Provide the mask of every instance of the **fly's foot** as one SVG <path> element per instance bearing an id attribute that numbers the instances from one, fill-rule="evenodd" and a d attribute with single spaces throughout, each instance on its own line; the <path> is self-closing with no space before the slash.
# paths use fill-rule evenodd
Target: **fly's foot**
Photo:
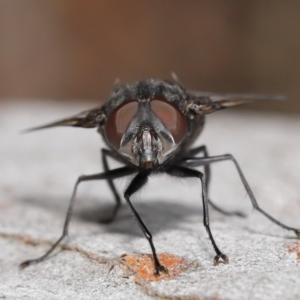
<path id="1" fill-rule="evenodd" d="M 214 259 L 214 266 L 216 266 L 220 264 L 218 263 L 228 264 L 229 262 L 229 261 L 228 257 L 224 254 L 220 253 L 221 254 L 216 255 Z M 221 258 L 221 262 L 220 260 Z"/>
<path id="2" fill-rule="evenodd" d="M 247 215 L 239 211 L 235 211 L 231 213 L 233 214 L 231 215 L 239 216 L 237 217 L 243 218 L 247 218 Z"/>
<path id="3" fill-rule="evenodd" d="M 30 261 L 26 261 L 22 262 L 19 266 L 19 269 L 22 270 L 29 266 L 30 265 Z"/>
<path id="4" fill-rule="evenodd" d="M 155 276 L 159 276 L 161 271 L 162 272 L 163 272 L 167 274 L 168 273 L 168 269 L 164 266 L 162 265 L 158 265 L 160 266 L 156 266 L 153 273 L 154 273 Z"/>
<path id="5" fill-rule="evenodd" d="M 19 265 L 19 269 L 22 270 L 28 267 L 28 266 L 32 264 L 37 263 L 37 261 L 35 260 L 27 260 L 23 262 Z"/>
<path id="6" fill-rule="evenodd" d="M 229 211 L 225 210 L 222 208 L 221 208 L 215 204 L 210 200 L 209 201 L 210 205 L 217 211 L 227 216 L 235 216 L 243 218 L 245 218 L 248 216 L 242 212 L 238 211 Z"/>

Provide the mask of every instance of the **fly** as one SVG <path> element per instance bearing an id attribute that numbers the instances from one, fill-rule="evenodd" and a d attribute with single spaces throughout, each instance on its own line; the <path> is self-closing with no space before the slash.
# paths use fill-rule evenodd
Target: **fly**
<path id="1" fill-rule="evenodd" d="M 114 220 L 120 207 L 121 199 L 115 187 L 113 180 L 124 176 L 136 174 L 123 194 L 134 218 L 138 223 L 151 248 L 154 262 L 154 274 L 157 275 L 168 270 L 159 262 L 151 234 L 135 209 L 130 199 L 132 195 L 145 185 L 150 174 L 165 173 L 172 176 L 184 178 L 199 178 L 202 189 L 203 215 L 203 222 L 215 252 L 214 264 L 228 263 L 229 259 L 220 249 L 215 241 L 209 225 L 209 205 L 221 212 L 228 215 L 243 215 L 238 212 L 228 212 L 215 205 L 208 196 L 208 190 L 210 178 L 210 164 L 228 160 L 233 163 L 248 194 L 254 208 L 270 220 L 281 227 L 294 232 L 300 239 L 300 229 L 290 227 L 282 223 L 260 208 L 244 175 L 238 163 L 233 156 L 229 154 L 214 156 L 209 156 L 206 146 L 190 148 L 203 129 L 206 115 L 222 109 L 228 108 L 242 104 L 267 100 L 284 100 L 285 96 L 277 95 L 237 94 L 220 94 L 194 91 L 186 89 L 175 78 L 174 82 L 155 79 L 148 79 L 139 81 L 121 86 L 115 86 L 109 98 L 101 107 L 85 111 L 72 117 L 46 125 L 29 129 L 31 131 L 59 126 L 69 126 L 87 128 L 96 128 L 106 143 L 109 149 L 102 149 L 103 173 L 80 176 L 76 182 L 67 212 L 62 234 L 50 249 L 41 257 L 23 262 L 19 267 L 23 268 L 29 265 L 43 261 L 67 235 L 75 201 L 78 185 L 83 181 L 106 180 L 115 198 L 115 204 L 113 212 L 108 221 Z M 124 166 L 113 170 L 109 169 L 107 161 L 107 156 L 122 163 Z M 193 168 L 200 166 L 204 167 L 203 173 Z"/>

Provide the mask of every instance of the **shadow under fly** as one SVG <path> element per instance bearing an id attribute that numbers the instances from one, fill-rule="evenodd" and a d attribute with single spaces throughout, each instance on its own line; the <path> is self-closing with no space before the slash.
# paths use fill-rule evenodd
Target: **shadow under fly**
<path id="1" fill-rule="evenodd" d="M 26 130 L 31 131 L 59 126 L 69 126 L 87 128 L 95 128 L 101 134 L 109 149 L 102 149 L 102 160 L 105 172 L 97 174 L 80 176 L 76 182 L 67 212 L 62 234 L 50 249 L 41 257 L 23 262 L 19 267 L 24 268 L 31 264 L 43 261 L 67 235 L 75 201 L 78 185 L 83 181 L 106 180 L 115 198 L 115 204 L 113 212 L 107 220 L 109 222 L 116 218 L 121 202 L 121 198 L 116 189 L 113 180 L 124 176 L 133 175 L 133 178 L 124 193 L 124 197 L 133 215 L 149 243 L 153 255 L 154 267 L 154 274 L 168 271 L 158 259 L 151 234 L 137 212 L 131 201 L 131 196 L 145 185 L 149 176 L 162 173 L 177 177 L 198 179 L 201 186 L 203 210 L 203 222 L 215 252 L 214 262 L 215 266 L 221 262 L 227 264 L 230 260 L 219 248 L 210 229 L 209 214 L 209 205 L 215 209 L 227 215 L 233 215 L 244 216 L 238 212 L 227 212 L 213 203 L 208 194 L 210 178 L 210 164 L 225 161 L 231 161 L 238 174 L 245 188 L 254 208 L 270 220 L 281 227 L 294 232 L 300 239 L 300 230 L 285 225 L 260 208 L 238 163 L 231 154 L 209 156 L 206 146 L 190 148 L 203 129 L 206 114 L 242 104 L 267 100 L 284 100 L 285 96 L 277 95 L 239 94 L 220 94 L 188 90 L 183 87 L 174 76 L 174 81 L 147 79 L 123 85 L 116 84 L 110 96 L 103 106 L 85 111 L 72 117 L 42 126 Z M 111 170 L 107 161 L 108 156 L 120 162 L 125 166 Z M 204 168 L 203 173 L 195 169 L 200 166 Z"/>

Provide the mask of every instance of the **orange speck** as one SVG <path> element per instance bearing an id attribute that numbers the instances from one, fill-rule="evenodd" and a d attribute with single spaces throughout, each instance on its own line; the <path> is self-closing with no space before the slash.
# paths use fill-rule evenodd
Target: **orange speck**
<path id="1" fill-rule="evenodd" d="M 287 248 L 289 253 L 296 253 L 298 261 L 299 259 L 300 261 L 300 242 L 296 242 L 296 243 L 288 245 Z"/>
<path id="2" fill-rule="evenodd" d="M 153 272 L 154 268 L 153 256 L 149 254 L 128 254 L 121 256 L 127 266 L 127 272 L 129 268 L 135 272 L 135 277 L 136 281 L 140 280 L 151 281 L 156 281 L 169 280 L 180 275 L 182 272 L 188 268 L 188 263 L 184 258 L 167 253 L 161 253 L 163 254 L 158 254 L 158 258 L 161 264 L 168 269 L 168 273 L 160 272 L 160 276 L 155 276 Z"/>
<path id="3" fill-rule="evenodd" d="M 30 239 L 28 237 L 24 237 L 23 240 L 23 242 L 27 244 L 30 243 Z"/>

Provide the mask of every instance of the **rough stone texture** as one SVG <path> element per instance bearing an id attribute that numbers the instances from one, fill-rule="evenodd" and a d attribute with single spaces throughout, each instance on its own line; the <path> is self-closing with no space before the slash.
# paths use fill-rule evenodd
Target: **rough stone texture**
<path id="1" fill-rule="evenodd" d="M 71 192 L 78 175 L 96 173 L 101 170 L 99 150 L 103 143 L 93 129 L 60 128 L 23 135 L 18 134 L 21 129 L 70 115 L 88 107 L 88 104 L 70 107 L 48 102 L 42 104 L 1 107 L 0 114 L 0 273 L 0 298 L 11 299 L 149 299 L 156 296 L 179 299 L 300 299 L 300 262 L 297 258 L 297 253 L 288 250 L 300 247 L 294 233 L 280 228 L 252 209 L 250 202 L 231 161 L 212 165 L 211 199 L 227 210 L 239 210 L 247 214 L 249 218 L 227 217 L 211 209 L 211 227 L 217 243 L 223 252 L 229 256 L 230 264 L 213 266 L 214 252 L 202 224 L 202 212 L 199 181 L 195 180 L 181 180 L 164 176 L 151 178 L 148 185 L 134 197 L 133 202 L 153 235 L 157 251 L 184 257 L 190 263 L 189 268 L 179 276 L 169 281 L 153 282 L 139 281 L 135 284 L 133 274 L 124 273 L 120 267 L 120 256 L 125 253 L 150 253 L 149 245 L 132 219 L 128 208 L 124 203 L 117 221 L 108 225 L 99 225 L 97 221 L 111 213 L 113 198 L 105 182 L 94 182 L 82 184 L 79 189 L 74 215 L 70 228 L 69 239 L 63 242 L 61 249 L 44 262 L 19 271 L 18 266 L 21 261 L 42 255 L 60 235 Z M 208 116 L 206 129 L 197 144 L 206 143 L 211 155 L 232 153 L 240 164 L 261 206 L 287 225 L 300 228 L 300 190 L 299 185 L 300 171 L 300 122 L 299 117 L 292 118 L 280 115 L 260 115 L 236 111 L 220 112 Z M 117 180 L 118 188 L 121 194 L 128 183 L 128 179 Z M 111 162 L 112 168 L 118 164 Z"/>

